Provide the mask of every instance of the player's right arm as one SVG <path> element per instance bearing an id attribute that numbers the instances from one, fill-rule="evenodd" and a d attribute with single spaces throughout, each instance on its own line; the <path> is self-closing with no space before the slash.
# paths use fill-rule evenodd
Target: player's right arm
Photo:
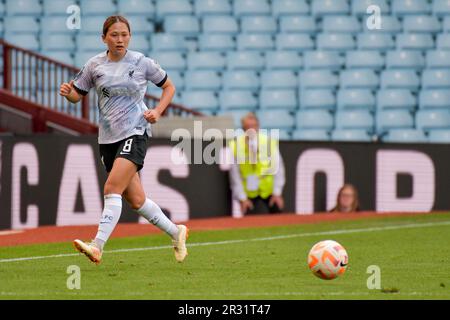
<path id="1" fill-rule="evenodd" d="M 74 81 L 72 79 L 69 83 L 65 83 L 61 84 L 60 89 L 60 95 L 64 97 L 69 101 L 72 103 L 76 103 L 80 101 L 82 98 L 82 96 L 74 89 L 73 84 Z"/>

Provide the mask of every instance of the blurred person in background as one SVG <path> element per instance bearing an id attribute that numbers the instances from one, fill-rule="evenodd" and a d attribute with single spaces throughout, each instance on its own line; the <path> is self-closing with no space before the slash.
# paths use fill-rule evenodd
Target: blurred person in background
<path id="1" fill-rule="evenodd" d="M 234 158 L 234 160 L 229 173 L 230 177 L 230 182 L 233 198 L 239 200 L 242 214 L 271 213 L 280 213 L 284 208 L 284 200 L 282 196 L 282 191 L 285 184 L 285 170 L 283 160 L 279 151 L 278 145 L 278 141 L 271 139 L 265 134 L 260 131 L 258 119 L 254 113 L 250 112 L 241 119 L 242 128 L 245 133 L 230 141 L 229 146 Z M 260 150 L 267 150 L 270 158 L 266 158 L 261 154 Z M 238 160 L 241 155 L 245 161 Z"/>
<path id="2" fill-rule="evenodd" d="M 355 212 L 359 211 L 359 199 L 357 189 L 353 185 L 349 184 L 345 184 L 339 191 L 337 196 L 336 205 L 330 212 L 339 212 L 346 213 Z"/>

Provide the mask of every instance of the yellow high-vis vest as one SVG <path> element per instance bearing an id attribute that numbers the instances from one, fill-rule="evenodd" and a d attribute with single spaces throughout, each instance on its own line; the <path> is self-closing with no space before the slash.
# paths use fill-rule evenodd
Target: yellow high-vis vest
<path id="1" fill-rule="evenodd" d="M 246 143 L 246 136 L 242 135 L 231 141 L 230 140 L 229 146 L 233 153 L 235 160 L 239 166 L 241 176 L 245 192 L 248 198 L 255 198 L 259 196 L 264 199 L 268 198 L 272 194 L 274 185 L 274 178 L 272 170 L 276 164 L 274 163 L 278 150 L 278 141 L 271 139 L 270 144 L 270 152 L 268 147 L 269 140 L 267 136 L 261 133 L 258 133 L 258 148 L 257 157 L 252 158 L 252 156 L 249 151 L 249 147 Z M 257 190 L 248 190 L 247 179 L 251 176 L 256 176 L 258 179 L 258 186 Z"/>

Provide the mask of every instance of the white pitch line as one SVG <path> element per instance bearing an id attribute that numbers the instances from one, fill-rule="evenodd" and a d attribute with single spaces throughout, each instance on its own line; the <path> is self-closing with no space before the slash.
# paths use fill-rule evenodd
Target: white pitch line
<path id="1" fill-rule="evenodd" d="M 380 227 L 376 227 L 352 229 L 333 230 L 327 231 L 306 233 L 294 234 L 266 237 L 247 239 L 240 239 L 209 242 L 203 242 L 187 244 L 188 247 L 208 246 L 234 244 L 239 243 L 261 241 L 267 241 L 284 239 L 306 237 L 312 236 L 333 235 L 359 233 L 395 230 L 441 226 L 450 225 L 450 221 L 444 221 L 440 222 L 421 223 L 409 224 L 402 224 Z M 66 257 L 78 256 L 80 253 L 75 253 L 71 254 L 62 254 L 42 256 L 36 256 L 4 259 L 0 259 L 0 263 L 1 263 L 36 260 L 43 259 Z M 163 245 L 165 246 L 160 246 L 136 248 L 120 249 L 106 251 L 103 253 L 118 253 L 155 250 L 168 249 L 173 247 L 169 245 Z"/>

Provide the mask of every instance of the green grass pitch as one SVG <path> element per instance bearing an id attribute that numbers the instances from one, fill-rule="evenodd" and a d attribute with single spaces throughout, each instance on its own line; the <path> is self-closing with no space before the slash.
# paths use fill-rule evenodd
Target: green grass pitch
<path id="1" fill-rule="evenodd" d="M 0 248 L 0 299 L 284 299 L 450 299 L 450 214 L 434 214 L 409 217 L 388 217 L 377 219 L 276 227 L 191 232 L 189 255 L 183 264 L 175 262 L 168 237 L 162 234 L 136 237 L 111 239 L 107 245 L 102 264 L 97 266 L 75 252 L 71 243 L 20 246 Z M 329 281 L 322 280 L 312 275 L 307 266 L 307 254 L 314 243 L 330 238 L 341 243 L 349 253 L 349 267 L 342 277 Z M 77 264 L 81 273 L 81 289 L 67 289 L 67 267 Z M 381 271 L 381 289 L 367 289 L 367 279 L 371 276 L 366 272 L 369 265 L 378 265 Z M 59 254 L 64 256 L 19 260 L 9 260 L 14 258 L 51 256 Z"/>

